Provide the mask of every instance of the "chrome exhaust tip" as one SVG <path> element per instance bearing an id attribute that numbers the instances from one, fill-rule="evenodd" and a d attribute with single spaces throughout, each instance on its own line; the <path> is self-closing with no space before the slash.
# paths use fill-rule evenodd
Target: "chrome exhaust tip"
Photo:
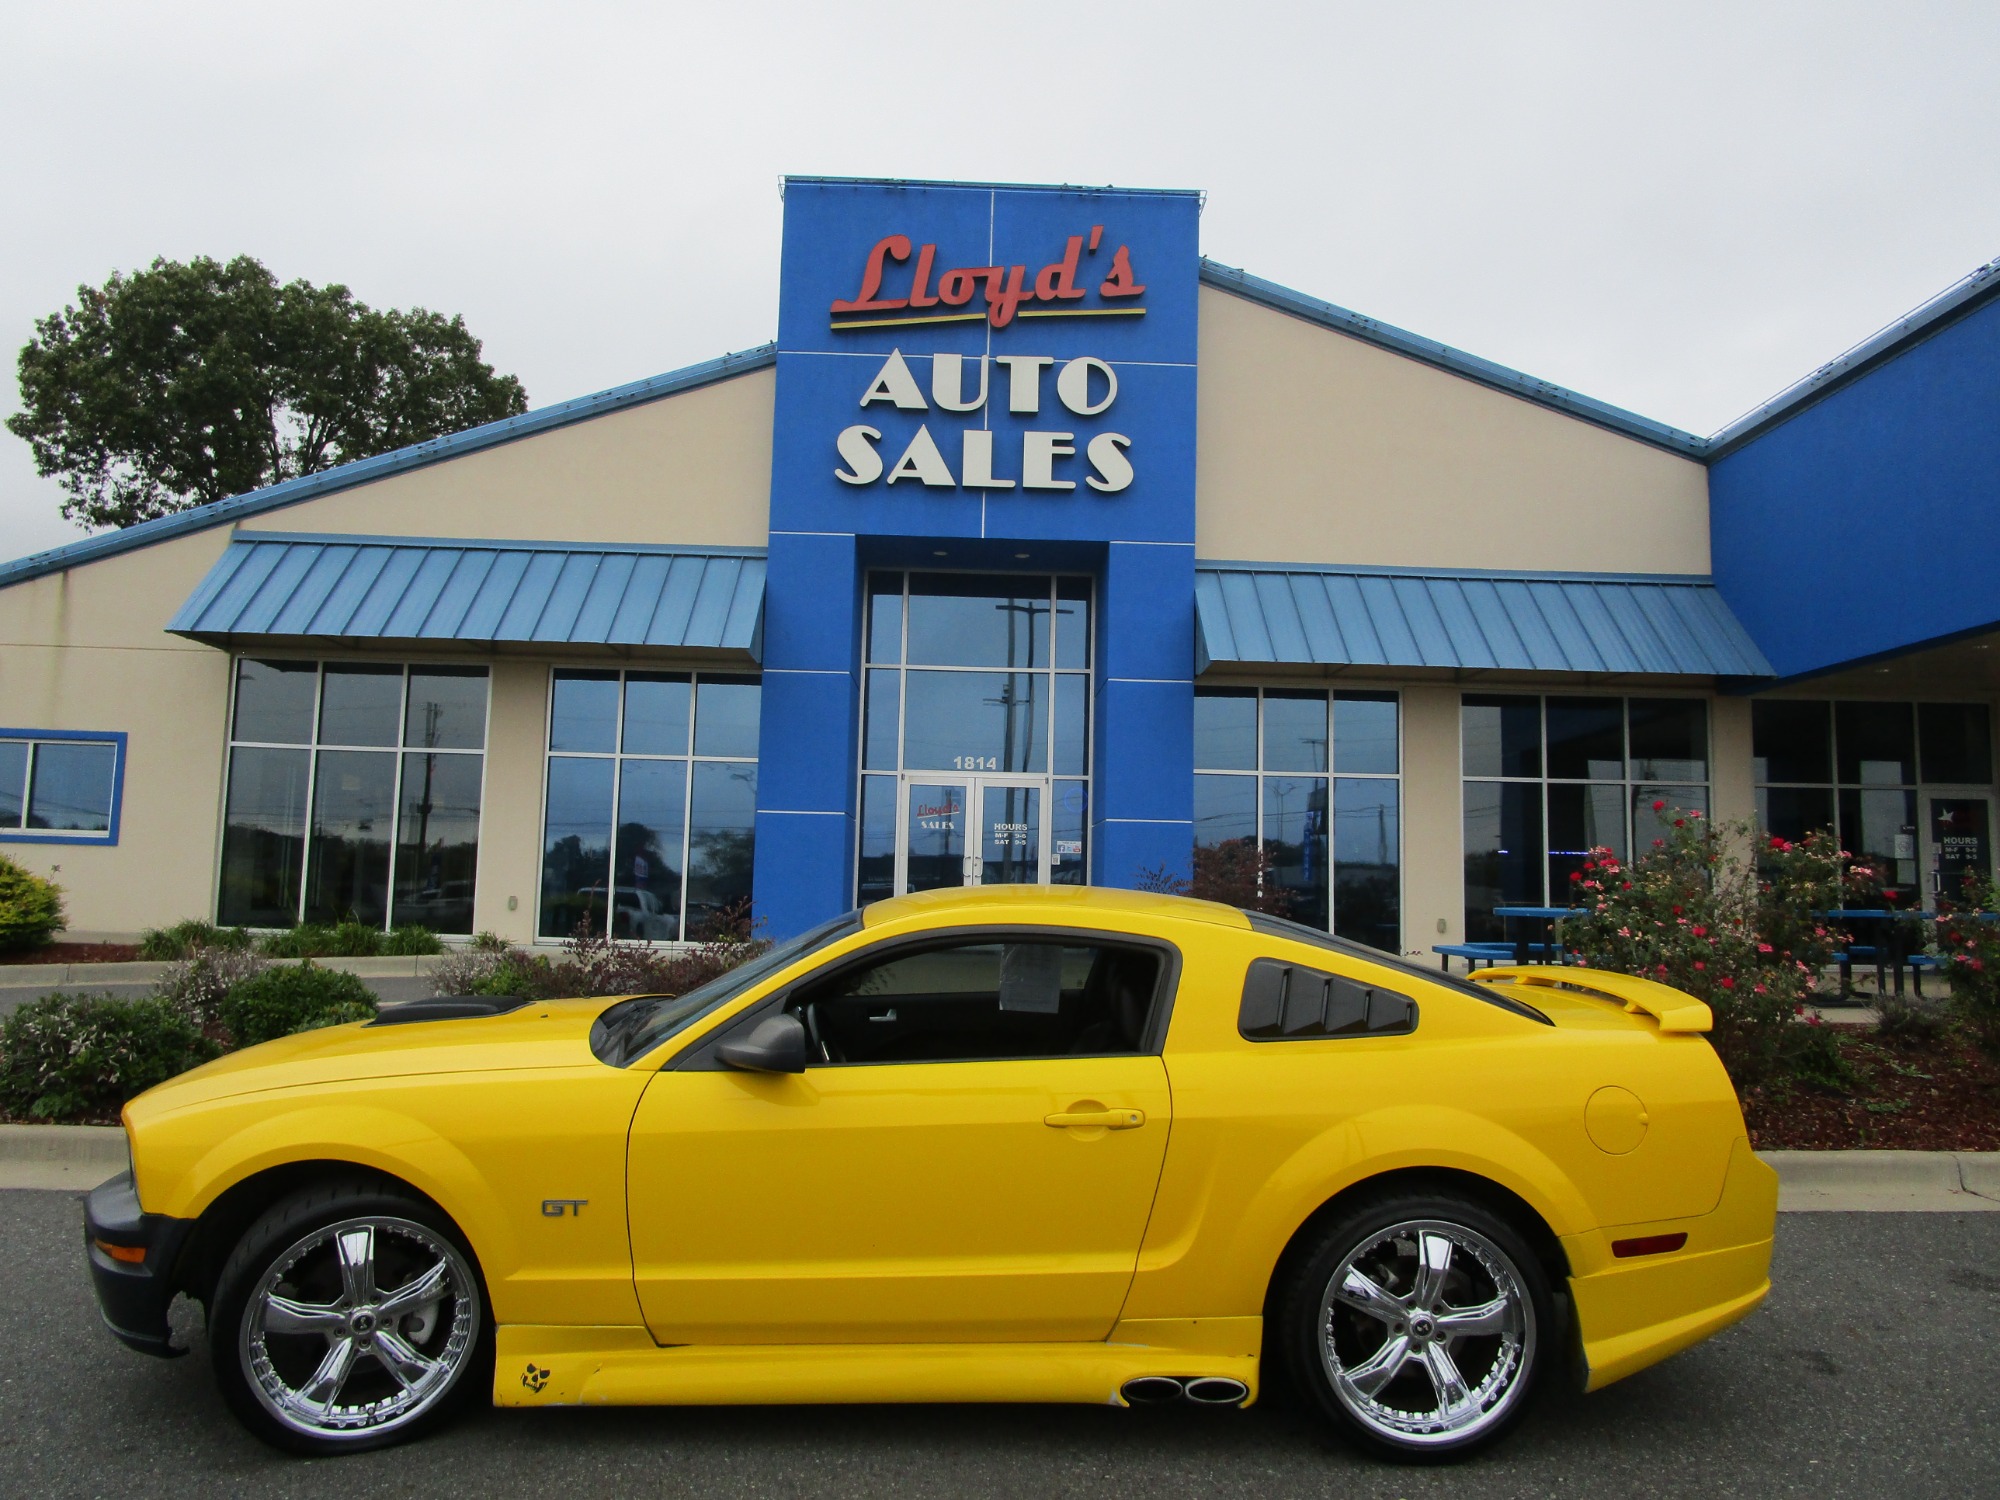
<path id="1" fill-rule="evenodd" d="M 1164 1404 L 1180 1400 L 1184 1394 L 1183 1383 L 1178 1379 L 1162 1376 L 1135 1377 L 1121 1386 L 1121 1394 L 1129 1405 L 1149 1405 Z"/>
<path id="2" fill-rule="evenodd" d="M 1187 1399 L 1201 1404 L 1224 1405 L 1237 1405 L 1247 1399 L 1249 1392 L 1246 1384 L 1236 1379 L 1224 1377 L 1199 1377 L 1186 1382 L 1182 1390 Z"/>

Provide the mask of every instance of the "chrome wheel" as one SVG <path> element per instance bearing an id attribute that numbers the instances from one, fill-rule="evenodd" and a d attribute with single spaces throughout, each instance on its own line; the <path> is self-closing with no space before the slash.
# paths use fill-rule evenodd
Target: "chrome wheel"
<path id="1" fill-rule="evenodd" d="M 480 1310 L 476 1279 L 460 1251 L 435 1230 L 408 1219 L 371 1216 L 340 1221 L 311 1231 L 277 1255 L 251 1292 L 241 1318 L 239 1350 L 243 1371 L 259 1404 L 283 1426 L 303 1435 L 339 1441 L 378 1435 L 411 1423 L 446 1396 L 470 1360 L 479 1335 Z"/>
<path id="2" fill-rule="evenodd" d="M 1321 1358 L 1337 1399 L 1365 1428 L 1401 1447 L 1459 1447 L 1501 1421 L 1524 1392 L 1535 1353 L 1535 1310 L 1525 1280 L 1513 1261 L 1488 1238 L 1462 1225 L 1428 1219 L 1406 1221 L 1373 1233 L 1338 1264 L 1325 1289 L 1317 1322 Z"/>

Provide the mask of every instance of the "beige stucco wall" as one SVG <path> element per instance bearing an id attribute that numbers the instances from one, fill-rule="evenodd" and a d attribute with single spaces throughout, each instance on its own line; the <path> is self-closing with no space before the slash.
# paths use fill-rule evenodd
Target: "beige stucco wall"
<path id="1" fill-rule="evenodd" d="M 1600 572 L 1708 573 L 1709 563 L 1706 471 L 1700 464 L 1222 291 L 1201 290 L 1197 551 L 1203 559 Z"/>
<path id="2" fill-rule="evenodd" d="M 1461 692 L 1454 686 L 1428 685 L 1402 689 L 1403 948 L 1432 961 L 1432 945 L 1464 941 L 1463 832 L 1459 713 Z"/>
<path id="3" fill-rule="evenodd" d="M 500 660 L 493 664 L 490 681 L 489 727 L 474 912 L 474 928 L 524 943 L 533 941 L 539 883 L 548 695 L 551 667 L 545 662 Z"/>
<path id="4" fill-rule="evenodd" d="M 63 885 L 72 929 L 126 931 L 212 913 L 228 681 L 226 654 L 166 634 L 162 628 L 221 551 L 226 536 L 220 528 L 0 590 L 0 725 L 17 728 L 124 732 L 128 735 L 119 844 L 51 844 L 0 840 L 0 852 Z"/>
<path id="5" fill-rule="evenodd" d="M 645 544 L 763 546 L 767 539 L 775 371 L 768 368 L 249 518 L 243 529 Z"/>

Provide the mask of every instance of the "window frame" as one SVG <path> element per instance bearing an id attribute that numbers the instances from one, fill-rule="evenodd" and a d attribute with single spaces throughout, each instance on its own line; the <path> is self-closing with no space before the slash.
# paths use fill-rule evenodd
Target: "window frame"
<path id="1" fill-rule="evenodd" d="M 0 843 L 117 846 L 121 836 L 123 785 L 127 761 L 129 734 L 124 731 L 94 731 L 0 727 L 0 741 L 27 743 L 28 752 L 24 766 L 22 790 L 22 827 L 0 829 Z M 100 832 L 50 829 L 40 830 L 28 827 L 35 765 L 40 744 L 110 744 L 114 753 L 111 793 L 106 829 Z"/>
<path id="2" fill-rule="evenodd" d="M 408 756 L 424 754 L 471 756 L 479 758 L 479 840 L 484 841 L 494 694 L 493 664 L 486 661 L 352 655 L 292 655 L 281 652 L 239 651 L 231 653 L 224 730 L 224 751 L 213 861 L 215 883 L 209 909 L 221 921 L 222 877 L 227 848 L 229 795 L 238 748 L 304 751 L 307 755 L 297 925 L 304 925 L 310 892 L 319 760 L 322 751 L 375 753 L 394 757 L 384 916 L 380 931 L 394 931 L 397 861 L 401 843 L 403 777 Z M 244 661 L 311 663 L 315 671 L 309 735 L 305 742 L 237 739 L 236 722 Z M 327 668 L 349 666 L 397 667 L 400 677 L 396 738 L 393 744 L 363 745 L 320 739 Z M 429 747 L 407 745 L 410 680 L 415 671 L 441 668 L 478 671 L 486 687 L 479 747 Z M 244 925 L 260 933 L 292 930 Z M 473 902 L 477 905 L 477 857 L 475 853 Z M 477 914 L 468 925 L 477 932 Z"/>
<path id="3" fill-rule="evenodd" d="M 1397 839 L 1396 850 L 1397 947 L 1393 950 L 1368 947 L 1368 951 L 1400 954 L 1406 913 L 1405 804 L 1402 795 L 1406 742 L 1403 690 L 1396 687 L 1318 687 L 1311 683 L 1261 680 L 1250 682 L 1220 681 L 1195 683 L 1195 696 L 1210 693 L 1219 696 L 1249 692 L 1254 694 L 1254 768 L 1210 768 L 1202 765 L 1197 751 L 1193 775 L 1248 778 L 1253 784 L 1253 814 L 1256 847 L 1261 851 L 1265 845 L 1265 780 L 1317 778 L 1327 783 L 1329 822 L 1327 834 L 1327 935 L 1334 935 L 1337 918 L 1337 858 L 1333 822 L 1337 809 L 1337 782 L 1344 780 L 1393 782 L 1396 786 Z M 1328 733 L 1325 769 L 1316 771 L 1272 770 L 1266 768 L 1265 700 L 1267 692 L 1321 694 L 1326 698 Z M 1342 695 L 1363 701 L 1390 699 L 1395 707 L 1395 770 L 1385 772 L 1336 771 L 1337 704 Z M 1199 846 L 1198 828 L 1192 845 Z"/>
<path id="4" fill-rule="evenodd" d="M 697 752 L 699 687 L 703 678 L 754 682 L 759 692 L 758 710 L 761 736 L 763 672 L 759 670 L 672 665 L 608 666 L 568 662 L 549 666 L 545 681 L 544 726 L 540 749 L 541 762 L 532 945 L 557 946 L 570 939 L 542 934 L 543 909 L 547 894 L 543 870 L 547 855 L 550 767 L 558 759 L 607 761 L 612 765 L 610 818 L 607 826 L 606 939 L 619 943 L 661 948 L 687 943 L 689 863 L 693 833 L 694 768 L 700 763 L 759 766 L 760 756 L 722 756 Z M 669 940 L 611 936 L 618 886 L 616 865 L 619 802 L 623 789 L 624 764 L 628 761 L 679 763 L 684 769 L 681 800 L 680 897 L 675 919 L 678 936 Z M 689 689 L 687 750 L 681 754 L 629 752 L 624 749 L 627 681 L 634 673 L 643 677 L 662 676 L 686 677 Z M 612 724 L 611 749 L 604 751 L 554 750 L 556 680 L 564 672 L 613 675 L 617 688 L 617 712 Z"/>

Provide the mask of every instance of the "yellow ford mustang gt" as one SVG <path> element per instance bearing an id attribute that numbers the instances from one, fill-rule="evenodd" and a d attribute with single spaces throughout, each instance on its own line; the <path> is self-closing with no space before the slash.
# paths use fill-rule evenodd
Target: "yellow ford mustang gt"
<path id="1" fill-rule="evenodd" d="M 1574 969 L 1516 969 L 1454 979 L 1286 922 L 1198 901 L 1096 889 L 1015 887 L 898 898 L 836 920 L 678 998 L 428 1001 L 241 1051 L 139 1096 L 124 1112 L 134 1167 L 90 1196 L 86 1250 L 106 1322 L 131 1347 L 171 1354 L 166 1305 L 180 1291 L 201 1300 L 221 1393 L 253 1431 L 295 1451 L 348 1452 L 411 1436 L 487 1388 L 496 1404 L 985 1401 L 1249 1404 L 1273 1362 L 1334 1429 L 1403 1458 L 1463 1452 L 1501 1435 L 1570 1359 L 1594 1389 L 1674 1353 L 1750 1312 L 1767 1293 L 1777 1182 L 1753 1153 L 1699 1001 L 1646 980 Z"/>

